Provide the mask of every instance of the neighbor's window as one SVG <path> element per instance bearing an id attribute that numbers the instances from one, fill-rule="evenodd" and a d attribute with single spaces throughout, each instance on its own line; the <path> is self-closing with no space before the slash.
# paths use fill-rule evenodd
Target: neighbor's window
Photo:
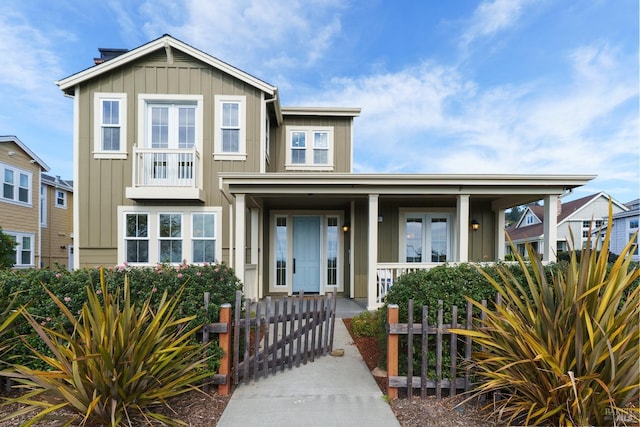
<path id="1" fill-rule="evenodd" d="M 0 170 L 3 180 L 2 199 L 6 201 L 16 202 L 22 204 L 31 204 L 32 174 L 9 166 L 0 163 Z"/>
<path id="2" fill-rule="evenodd" d="M 178 263 L 182 262 L 182 214 L 160 214 L 159 216 L 159 233 L 158 237 L 159 243 L 159 261 L 162 263 Z"/>
<path id="3" fill-rule="evenodd" d="M 9 235 L 16 244 L 14 248 L 14 267 L 20 268 L 23 267 L 34 267 L 34 248 L 35 234 L 5 231 L 6 234 Z"/>
<path id="4" fill-rule="evenodd" d="M 216 254 L 215 249 L 216 245 L 215 226 L 215 213 L 192 213 L 192 245 L 193 249 L 192 254 L 194 263 L 214 263 L 216 260 Z"/>
<path id="5" fill-rule="evenodd" d="M 333 170 L 333 128 L 329 127 L 299 127 L 287 126 L 287 140 L 288 146 L 286 166 L 288 170 Z"/>
<path id="6" fill-rule="evenodd" d="M 133 263 L 145 263 L 149 261 L 149 244 L 148 221 L 148 214 L 135 213 L 131 213 L 125 215 L 125 222 L 126 232 L 125 241 L 126 261 Z"/>
<path id="7" fill-rule="evenodd" d="M 214 158 L 218 160 L 242 160 L 246 159 L 246 144 L 245 140 L 246 126 L 246 96 L 237 96 L 215 95 L 215 113 Z"/>
<path id="8" fill-rule="evenodd" d="M 43 228 L 47 226 L 47 195 L 48 189 L 46 185 L 41 185 L 40 190 L 40 224 Z"/>
<path id="9" fill-rule="evenodd" d="M 56 190 L 55 193 L 56 194 L 55 205 L 57 207 L 66 208 L 67 204 L 67 194 L 65 191 L 61 190 Z"/>
<path id="10" fill-rule="evenodd" d="M 94 93 L 95 120 L 94 125 L 95 129 L 94 134 L 94 158 L 117 158 L 122 159 L 126 158 L 127 151 L 126 142 L 126 111 L 127 97 L 126 93 Z"/>

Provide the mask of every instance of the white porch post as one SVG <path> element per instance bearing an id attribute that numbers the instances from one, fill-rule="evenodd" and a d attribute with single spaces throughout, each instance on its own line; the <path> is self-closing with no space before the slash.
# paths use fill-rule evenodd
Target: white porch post
<path id="1" fill-rule="evenodd" d="M 235 241 L 236 245 L 235 252 L 235 272 L 237 277 L 244 285 L 244 289 L 245 295 L 249 298 L 253 298 L 256 296 L 253 289 L 248 289 L 244 282 L 245 258 L 245 246 L 246 248 L 245 232 L 246 228 L 245 223 L 245 194 L 235 194 Z"/>
<path id="2" fill-rule="evenodd" d="M 558 195 L 549 195 L 544 198 L 544 234 L 543 257 L 543 261 L 550 262 L 556 262 L 557 238 L 557 223 L 558 201 Z"/>
<path id="3" fill-rule="evenodd" d="M 496 232 L 495 239 L 497 247 L 495 252 L 496 260 L 505 260 L 505 246 L 506 242 L 505 235 L 505 209 L 497 209 L 495 212 L 496 218 L 495 216 Z"/>
<path id="4" fill-rule="evenodd" d="M 378 308 L 376 298 L 377 300 L 377 263 L 378 241 L 378 194 L 369 194 L 369 216 L 368 223 L 369 227 L 368 232 L 368 267 L 367 306 L 367 310 L 374 310 Z"/>
<path id="5" fill-rule="evenodd" d="M 461 262 L 468 262 L 469 242 L 469 203 L 470 195 L 458 195 L 457 200 L 457 213 L 458 223 L 456 240 L 457 242 L 457 254 L 454 261 Z"/>
<path id="6" fill-rule="evenodd" d="M 253 280 L 252 286 L 256 287 L 258 298 L 262 298 L 262 288 L 258 279 L 259 252 L 259 208 L 250 208 L 251 234 L 250 238 L 251 242 L 251 249 L 249 262 L 252 266 L 253 270 L 252 280 Z M 244 278 L 248 281 L 248 276 Z"/>

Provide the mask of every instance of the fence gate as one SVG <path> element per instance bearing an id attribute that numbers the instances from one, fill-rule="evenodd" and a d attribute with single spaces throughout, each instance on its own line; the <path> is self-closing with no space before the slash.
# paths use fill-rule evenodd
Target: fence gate
<path id="1" fill-rule="evenodd" d="M 244 314 L 242 310 L 242 293 L 237 291 L 232 324 L 231 381 L 235 386 L 242 381 L 246 383 L 277 372 L 314 361 L 315 357 L 330 353 L 333 348 L 333 343 L 336 303 L 336 294 L 318 295 L 306 296 L 301 292 L 297 295 L 276 299 L 267 296 L 263 301 L 253 302 L 247 299 Z"/>

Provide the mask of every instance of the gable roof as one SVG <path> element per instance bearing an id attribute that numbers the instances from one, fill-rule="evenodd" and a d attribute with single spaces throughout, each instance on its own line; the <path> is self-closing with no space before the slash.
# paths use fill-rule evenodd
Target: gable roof
<path id="1" fill-rule="evenodd" d="M 540 224 L 535 224 L 527 226 L 519 226 L 526 214 L 526 209 L 521 218 L 516 224 L 511 226 L 506 229 L 510 238 L 514 241 L 525 239 L 529 239 L 533 237 L 541 237 L 544 233 L 543 229 L 544 225 L 544 206 L 535 205 L 527 207 L 543 222 Z M 604 192 L 600 192 L 561 204 L 561 211 L 557 218 L 558 225 L 570 219 L 575 214 L 590 203 L 600 197 L 604 197 L 612 200 L 612 203 L 617 205 L 624 211 L 629 209 L 615 200 Z"/>
<path id="2" fill-rule="evenodd" d="M 75 86 L 95 77 L 129 63 L 159 49 L 165 49 L 169 58 L 171 55 L 171 49 L 177 49 L 248 84 L 274 97 L 277 95 L 277 87 L 269 84 L 204 52 L 197 49 L 167 34 L 159 38 L 142 45 L 118 56 L 114 58 L 71 75 L 56 82 L 60 89 L 67 95 L 73 95 L 75 91 Z"/>
<path id="3" fill-rule="evenodd" d="M 59 175 L 55 177 L 43 173 L 41 176 L 41 183 L 47 185 L 48 185 L 68 191 L 73 193 L 73 181 L 60 179 Z"/>
<path id="4" fill-rule="evenodd" d="M 4 143 L 11 142 L 15 143 L 19 147 L 30 157 L 37 163 L 38 163 L 42 170 L 46 171 L 50 170 L 49 166 L 43 161 L 23 143 L 20 139 L 13 135 L 6 135 L 4 136 L 0 135 L 0 143 Z"/>

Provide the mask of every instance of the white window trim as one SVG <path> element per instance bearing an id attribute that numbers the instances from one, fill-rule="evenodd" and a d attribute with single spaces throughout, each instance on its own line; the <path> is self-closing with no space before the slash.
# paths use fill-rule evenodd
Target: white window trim
<path id="1" fill-rule="evenodd" d="M 162 102 L 179 104 L 182 103 L 195 103 L 196 107 L 195 118 L 195 146 L 198 151 L 202 153 L 203 143 L 203 105 L 204 107 L 203 95 L 194 95 L 180 94 L 176 95 L 164 94 L 138 94 L 138 146 L 141 148 L 147 148 L 147 132 L 150 127 L 148 124 L 149 117 L 147 112 L 149 103 L 162 103 Z"/>
<path id="2" fill-rule="evenodd" d="M 180 241 L 181 249 L 181 259 L 176 262 L 172 262 L 172 264 L 178 264 L 185 259 L 184 254 L 185 254 L 184 247 L 185 234 L 184 231 L 184 213 L 179 211 L 162 211 L 157 214 L 157 242 L 156 240 L 158 257 L 161 251 L 160 246 L 161 241 Z M 160 227 L 161 225 L 159 219 L 160 215 L 170 215 L 168 216 L 176 215 L 180 215 L 180 236 L 176 237 L 168 236 L 160 236 Z"/>
<path id="3" fill-rule="evenodd" d="M 21 206 L 32 206 L 33 192 L 33 175 L 31 172 L 17 168 L 11 165 L 0 162 L 0 201 Z M 5 169 L 13 170 L 14 176 L 14 195 L 18 198 L 10 199 L 4 198 L 4 179 Z M 23 202 L 19 200 L 20 174 L 27 175 L 29 184 L 28 193 L 28 202 Z"/>
<path id="4" fill-rule="evenodd" d="M 344 212 L 336 210 L 322 211 L 272 211 L 270 217 L 269 233 L 270 235 L 269 276 L 269 292 L 286 292 L 292 295 L 293 289 L 293 274 L 291 266 L 293 265 L 293 216 L 319 216 L 321 219 L 321 231 L 320 244 L 321 258 L 320 262 L 321 268 L 321 277 L 320 294 L 323 295 L 327 292 L 335 291 L 344 292 L 344 270 L 346 267 L 344 262 L 345 238 L 344 233 L 341 228 L 341 224 L 344 224 Z M 287 260 L 286 285 L 276 285 L 276 222 L 277 218 L 286 218 L 287 224 Z M 337 285 L 327 285 L 327 226 L 329 217 L 334 217 L 338 219 L 338 243 L 337 266 Z"/>
<path id="5" fill-rule="evenodd" d="M 334 128 L 330 126 L 295 126 L 291 125 L 285 127 L 286 137 L 286 153 L 285 170 L 318 171 L 332 171 L 335 169 L 334 160 Z M 313 164 L 313 131 L 328 132 L 328 163 L 320 165 Z M 305 159 L 308 161 L 304 164 L 296 164 L 292 163 L 291 136 L 293 132 L 306 132 L 306 152 Z"/>
<path id="6" fill-rule="evenodd" d="M 204 263 L 193 263 L 192 228 L 192 213 L 213 213 L 216 215 L 215 220 L 215 244 L 216 262 L 221 262 L 222 250 L 222 240 L 218 237 L 222 235 L 222 207 L 185 207 L 181 210 L 172 210 L 169 212 L 166 207 L 160 206 L 118 206 L 118 262 L 123 264 L 126 260 L 125 234 L 126 228 L 125 218 L 127 214 L 148 214 L 148 225 L 147 223 L 148 234 L 147 238 L 149 242 L 149 257 L 147 263 L 128 263 L 137 266 L 151 266 L 156 265 L 161 262 L 159 259 L 159 214 L 182 214 L 181 233 L 182 247 L 182 257 L 188 264 L 203 265 Z M 170 263 L 177 266 L 180 263 Z"/>
<path id="7" fill-rule="evenodd" d="M 247 159 L 246 148 L 246 134 L 247 130 L 246 109 L 246 96 L 232 95 L 214 95 L 214 133 L 213 137 L 214 143 L 214 152 L 213 154 L 214 160 L 222 160 L 243 161 Z M 221 104 L 226 102 L 234 102 L 239 103 L 239 114 L 240 128 L 238 153 L 223 152 L 221 131 L 222 125 L 222 111 Z"/>
<path id="8" fill-rule="evenodd" d="M 55 188 L 54 191 L 54 206 L 58 208 L 64 209 L 68 208 L 67 207 L 68 192 L 66 191 Z M 64 203 L 59 205 L 58 201 L 58 192 L 61 192 L 64 196 Z"/>
<path id="9" fill-rule="evenodd" d="M 110 93 L 96 92 L 94 95 L 94 148 L 93 155 L 94 159 L 127 159 L 127 154 L 127 93 Z M 120 150 L 104 150 L 102 144 L 102 101 L 107 100 L 119 101 L 120 143 Z"/>
<path id="10" fill-rule="evenodd" d="M 446 208 L 442 209 L 418 208 L 399 208 L 399 219 L 400 217 L 398 233 L 399 237 L 398 258 L 400 263 L 406 263 L 406 258 L 405 247 L 406 241 L 405 228 L 407 215 L 418 215 L 437 216 L 442 215 L 447 217 L 451 222 L 447 240 L 449 244 L 447 258 L 449 263 L 453 261 L 456 251 L 457 244 L 455 240 L 455 236 L 457 224 L 457 218 L 455 214 L 455 209 L 450 209 Z M 444 264 L 439 262 L 426 261 L 428 262 L 416 263 L 411 263 L 416 265 L 425 264 Z"/>
<path id="11" fill-rule="evenodd" d="M 48 194 L 48 186 L 43 184 L 42 184 L 40 188 L 40 227 L 47 228 L 48 212 L 47 200 Z"/>
<path id="12" fill-rule="evenodd" d="M 217 215 L 216 212 L 198 212 L 192 211 L 189 213 L 190 217 L 190 228 L 189 232 L 191 248 L 191 259 L 193 263 L 197 264 L 201 264 L 200 262 L 196 263 L 193 260 L 193 241 L 209 241 L 213 240 L 216 244 L 215 251 L 218 256 L 222 255 L 218 252 L 218 248 L 219 234 L 217 229 L 218 227 L 218 222 L 221 220 L 220 215 Z M 194 231 L 193 222 L 193 218 L 194 214 L 203 214 L 214 215 L 214 228 L 212 237 L 195 237 L 193 231 Z"/>
<path id="13" fill-rule="evenodd" d="M 18 244 L 14 247 L 15 253 L 15 260 L 14 268 L 31 268 L 35 266 L 35 234 L 31 233 L 17 232 L 3 230 L 3 233 L 13 237 Z M 21 264 L 17 262 L 21 259 L 21 252 L 22 238 L 25 237 L 31 237 L 30 264 Z"/>

